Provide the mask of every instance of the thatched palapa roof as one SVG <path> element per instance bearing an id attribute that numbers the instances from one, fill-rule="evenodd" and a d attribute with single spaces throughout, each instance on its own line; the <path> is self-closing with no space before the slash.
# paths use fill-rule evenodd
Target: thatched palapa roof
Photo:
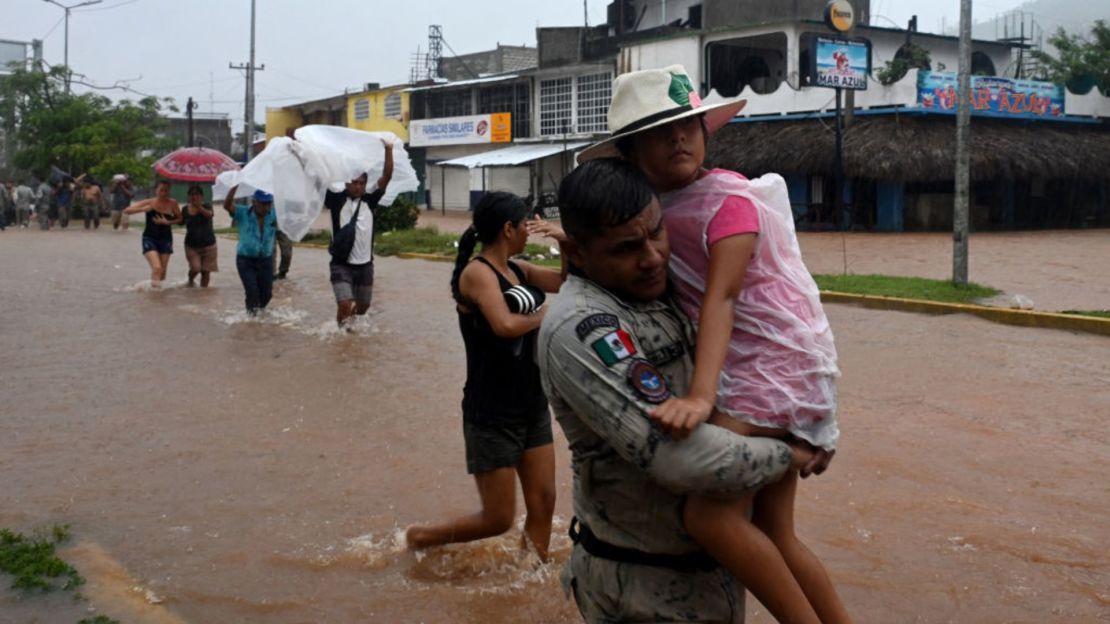
<path id="1" fill-rule="evenodd" d="M 1105 124 L 1060 123 L 972 117 L 970 151 L 972 181 L 1041 177 L 1051 179 L 1071 178 L 1110 179 L 1110 128 Z M 843 166 L 846 177 L 911 182 L 954 180 L 956 145 L 955 115 L 858 115 L 843 132 Z M 753 175 L 774 172 L 785 174 L 833 174 L 835 158 L 834 118 L 782 121 L 747 121 L 730 124 L 717 132 L 709 143 L 708 163 Z"/>

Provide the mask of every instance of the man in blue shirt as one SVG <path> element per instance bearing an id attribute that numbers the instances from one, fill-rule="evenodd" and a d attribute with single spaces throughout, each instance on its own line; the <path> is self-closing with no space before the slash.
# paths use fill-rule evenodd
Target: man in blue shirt
<path id="1" fill-rule="evenodd" d="M 273 211 L 273 195 L 257 189 L 252 196 L 250 206 L 234 203 L 236 187 L 232 187 L 224 201 L 225 208 L 231 216 L 238 229 L 239 238 L 237 247 L 236 266 L 245 291 L 246 308 L 252 316 L 264 309 L 271 299 L 274 274 L 272 257 L 277 229 L 276 215 Z"/>

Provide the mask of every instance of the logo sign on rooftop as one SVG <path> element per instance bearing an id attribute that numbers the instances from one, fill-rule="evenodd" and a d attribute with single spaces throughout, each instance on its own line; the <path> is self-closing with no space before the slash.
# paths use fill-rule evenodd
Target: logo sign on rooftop
<path id="1" fill-rule="evenodd" d="M 855 14 L 852 5 L 846 0 L 832 0 L 826 4 L 825 13 L 825 21 L 828 26 L 834 30 L 843 33 L 852 29 L 855 24 Z"/>

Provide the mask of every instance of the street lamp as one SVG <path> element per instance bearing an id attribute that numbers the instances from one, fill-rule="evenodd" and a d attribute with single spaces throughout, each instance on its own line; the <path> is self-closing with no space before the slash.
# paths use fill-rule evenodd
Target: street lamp
<path id="1" fill-rule="evenodd" d="M 65 12 L 65 33 L 64 56 L 64 64 L 66 68 L 66 74 L 65 85 L 66 93 L 69 94 L 70 90 L 70 73 L 68 59 L 68 26 L 70 13 L 72 9 L 100 3 L 104 0 L 87 0 L 74 5 L 68 6 L 62 4 L 54 0 L 44 0 L 44 1 L 63 8 Z"/>

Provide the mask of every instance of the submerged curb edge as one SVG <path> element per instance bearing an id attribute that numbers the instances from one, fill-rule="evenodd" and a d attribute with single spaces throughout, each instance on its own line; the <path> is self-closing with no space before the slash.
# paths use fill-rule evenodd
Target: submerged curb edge
<path id="1" fill-rule="evenodd" d="M 821 290 L 822 303 L 834 303 L 855 305 L 872 309 L 900 311 L 939 315 L 963 313 L 972 315 L 994 322 L 1011 325 L 1036 328 L 1064 330 L 1110 336 L 1110 319 L 1049 312 L 1009 309 L 971 304 L 948 303 L 914 299 L 856 294 Z M 454 262 L 454 258 L 432 254 L 409 252 L 401 252 L 395 255 L 400 258 L 445 262 Z"/>
<path id="2" fill-rule="evenodd" d="M 850 304 L 873 309 L 903 311 L 939 315 L 961 313 L 974 315 L 993 322 L 1018 326 L 1081 332 L 1110 336 L 1110 319 L 1049 312 L 1009 309 L 970 304 L 949 303 L 932 301 L 847 293 L 831 291 L 821 291 L 821 302 Z"/>

